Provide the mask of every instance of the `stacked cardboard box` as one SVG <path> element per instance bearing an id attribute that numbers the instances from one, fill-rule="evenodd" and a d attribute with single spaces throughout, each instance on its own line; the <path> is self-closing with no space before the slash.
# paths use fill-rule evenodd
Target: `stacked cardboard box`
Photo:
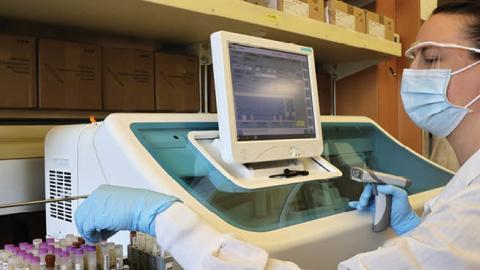
<path id="1" fill-rule="evenodd" d="M 100 110 L 102 107 L 101 62 L 101 48 L 95 45 L 45 39 L 40 39 L 38 43 L 39 107 L 47 109 L 87 109 Z"/>
<path id="2" fill-rule="evenodd" d="M 127 49 L 109 48 L 104 48 L 103 53 L 103 109 L 108 110 L 135 111 L 152 111 L 155 109 L 154 86 L 154 68 L 153 53 L 148 51 Z"/>
<path id="3" fill-rule="evenodd" d="M 36 46 L 34 38 L 26 37 L 0 35 L 0 108 L 33 108 L 37 106 L 36 77 Z"/>
<path id="4" fill-rule="evenodd" d="M 315 20 L 324 21 L 324 0 L 277 0 L 277 9 L 286 13 L 298 16 L 315 19 Z"/>
<path id="5" fill-rule="evenodd" d="M 159 52 L 155 54 L 155 80 L 156 108 L 158 111 L 173 112 L 199 112 L 200 108 L 199 71 L 197 57 L 162 53 Z"/>
<path id="6" fill-rule="evenodd" d="M 373 36 L 393 41 L 394 39 L 394 23 L 393 19 L 376 13 L 353 6 L 338 0 L 330 0 L 326 2 L 326 20 L 328 23 L 359 32 L 366 33 Z"/>

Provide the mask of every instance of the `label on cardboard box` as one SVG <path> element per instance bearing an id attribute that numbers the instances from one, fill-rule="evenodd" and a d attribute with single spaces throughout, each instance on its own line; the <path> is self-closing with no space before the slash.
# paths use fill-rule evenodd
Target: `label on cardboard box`
<path id="1" fill-rule="evenodd" d="M 39 79 L 39 104 L 40 108 L 60 109 L 89 109 L 100 110 L 102 105 L 101 80 L 101 47 L 94 45 L 44 39 L 40 39 L 38 43 Z"/>
<path id="2" fill-rule="evenodd" d="M 378 22 L 372 20 L 368 20 L 368 30 L 370 35 L 381 38 L 385 39 L 385 26 L 382 24 Z"/>
<path id="3" fill-rule="evenodd" d="M 147 51 L 127 49 L 109 48 L 104 48 L 103 53 L 103 108 L 107 110 L 150 111 L 154 109 L 154 70 L 153 53 Z"/>
<path id="4" fill-rule="evenodd" d="M 335 25 L 348 29 L 355 30 L 355 16 L 341 11 L 339 10 L 335 10 Z"/>
<path id="5" fill-rule="evenodd" d="M 283 11 L 286 13 L 298 16 L 305 17 L 309 17 L 309 4 L 299 0 L 283 0 Z"/>
<path id="6" fill-rule="evenodd" d="M 28 37 L 21 37 L 1 35 L 0 40 L 0 108 L 31 108 L 36 107 L 37 100 L 36 89 L 36 74 L 35 39 Z"/>

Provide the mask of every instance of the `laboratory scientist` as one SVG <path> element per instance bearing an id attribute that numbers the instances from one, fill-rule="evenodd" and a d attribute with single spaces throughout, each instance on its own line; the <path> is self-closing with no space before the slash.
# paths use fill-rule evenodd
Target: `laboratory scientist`
<path id="1" fill-rule="evenodd" d="M 413 212 L 405 191 L 394 186 L 384 185 L 378 187 L 378 192 L 393 195 L 390 225 L 398 236 L 376 250 L 357 255 L 339 264 L 339 269 L 480 269 L 480 237 L 478 231 L 480 224 L 480 95 L 480 1 L 459 1 L 438 7 L 420 29 L 416 42 L 405 54 L 412 59 L 411 67 L 404 70 L 401 85 L 401 96 L 405 110 L 415 124 L 437 136 L 446 137 L 453 148 L 461 167 L 439 195 L 426 203 L 422 218 Z M 149 191 L 108 186 L 102 186 L 81 204 L 75 215 L 78 231 L 91 243 L 112 235 L 119 230 L 132 230 L 145 232 L 156 236 L 159 244 L 169 250 L 181 265 L 186 269 L 300 269 L 293 263 L 271 259 L 264 250 L 237 239 L 231 235 L 220 233 L 201 220 L 193 211 L 173 197 Z M 357 202 L 351 202 L 351 206 L 361 211 L 369 211 L 372 207 L 372 188 L 367 184 Z"/>

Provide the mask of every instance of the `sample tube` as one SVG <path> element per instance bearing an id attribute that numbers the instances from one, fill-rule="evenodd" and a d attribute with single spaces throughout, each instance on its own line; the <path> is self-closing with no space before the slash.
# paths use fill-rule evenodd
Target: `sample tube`
<path id="1" fill-rule="evenodd" d="M 8 270 L 14 270 L 15 266 L 15 265 L 17 261 L 16 255 L 11 255 L 8 259 Z"/>
<path id="2" fill-rule="evenodd" d="M 87 246 L 86 252 L 87 254 L 87 270 L 96 270 L 97 266 L 96 249 L 96 247 L 94 246 Z"/>
<path id="3" fill-rule="evenodd" d="M 60 239 L 58 243 L 59 243 L 59 245 L 62 250 L 62 251 L 66 251 L 66 248 L 69 246 L 67 240 L 65 239 Z"/>
<path id="4" fill-rule="evenodd" d="M 70 264 L 70 257 L 68 253 L 67 252 L 63 252 L 60 254 L 59 267 L 60 265 L 60 270 L 66 270 L 70 267 L 67 266 Z"/>
<path id="5" fill-rule="evenodd" d="M 40 270 L 40 258 L 38 257 L 34 257 L 31 261 L 31 265 L 30 269 L 33 270 Z"/>
<path id="6" fill-rule="evenodd" d="M 74 265 L 74 269 L 77 270 L 84 270 L 83 253 L 83 251 L 78 249 L 76 251 L 75 249 Z"/>
<path id="7" fill-rule="evenodd" d="M 51 254 L 48 254 L 45 256 L 46 270 L 55 270 L 55 255 Z"/>
<path id="8" fill-rule="evenodd" d="M 2 256 L 2 262 L 0 266 L 0 269 L 3 270 L 8 270 L 8 260 L 10 256 L 12 256 L 9 252 L 5 246 L 6 249 Z"/>
<path id="9" fill-rule="evenodd" d="M 42 243 L 42 239 L 38 238 L 36 239 L 34 239 L 32 243 L 33 243 L 34 247 L 38 249 L 39 248 L 41 243 Z"/>
<path id="10" fill-rule="evenodd" d="M 144 249 L 145 251 L 145 242 L 146 238 L 144 234 L 141 234 L 137 235 L 137 241 L 138 249 L 143 251 Z"/>
<path id="11" fill-rule="evenodd" d="M 39 252 L 40 264 L 41 268 L 44 268 L 46 266 L 45 257 L 48 253 L 48 249 L 44 248 L 40 248 Z"/>
<path id="12" fill-rule="evenodd" d="M 101 255 L 102 259 L 101 264 L 102 262 L 101 269 L 106 270 L 110 269 L 110 259 L 108 247 L 105 243 L 101 248 Z"/>
<path id="13" fill-rule="evenodd" d="M 115 267 L 116 259 L 115 243 L 110 242 L 108 243 L 107 244 L 108 249 L 108 253 L 110 260 L 110 264 L 109 268 L 111 268 Z"/>
<path id="14" fill-rule="evenodd" d="M 121 269 L 123 266 L 123 246 L 119 244 L 120 245 L 115 245 L 115 258 L 116 256 L 115 264 L 115 268 L 117 269 Z"/>
<path id="15" fill-rule="evenodd" d="M 65 237 L 65 239 L 67 243 L 68 246 L 71 246 L 74 241 L 75 243 L 75 238 L 73 234 L 67 234 Z"/>

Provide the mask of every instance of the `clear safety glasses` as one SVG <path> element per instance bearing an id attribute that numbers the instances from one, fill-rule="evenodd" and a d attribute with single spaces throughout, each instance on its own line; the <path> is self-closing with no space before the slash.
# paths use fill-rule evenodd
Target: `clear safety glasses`
<path id="1" fill-rule="evenodd" d="M 429 41 L 427 42 L 422 42 L 415 45 L 410 48 L 405 52 L 405 56 L 412 60 L 411 67 L 413 69 L 449 69 L 455 72 L 459 72 L 463 69 L 475 64 L 472 60 L 470 52 L 480 53 L 480 49 L 449 43 L 441 43 Z"/>

